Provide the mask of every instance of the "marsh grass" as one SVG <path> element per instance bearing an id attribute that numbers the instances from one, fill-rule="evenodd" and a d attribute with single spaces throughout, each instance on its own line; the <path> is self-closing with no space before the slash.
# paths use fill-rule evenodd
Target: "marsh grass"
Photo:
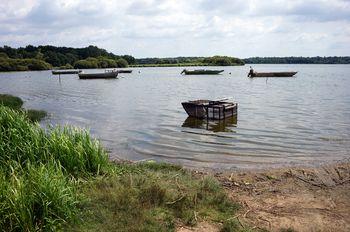
<path id="1" fill-rule="evenodd" d="M 60 224 L 69 220 L 74 216 L 76 210 L 77 198 L 74 187 L 63 173 L 59 165 L 54 163 L 44 164 L 33 165 L 27 164 L 22 170 L 13 170 L 9 176 L 5 174 L 0 174 L 0 189 L 1 195 L 0 206 L 0 227 L 2 231 L 24 231 L 51 230 L 58 229 Z"/>
<path id="2" fill-rule="evenodd" d="M 19 112 L 0 106 L 0 151 L 2 155 L 0 158 L 0 164 L 5 169 L 9 170 L 8 162 L 18 162 L 21 167 L 28 162 L 35 163 L 46 163 L 52 160 L 59 162 L 62 167 L 64 172 L 73 176 L 90 175 L 97 175 L 110 165 L 107 155 L 97 140 L 92 139 L 87 131 L 78 129 L 71 127 L 64 127 L 50 128 L 46 131 L 36 124 L 32 124 L 28 122 L 24 113 Z"/>
<path id="3" fill-rule="evenodd" d="M 239 206 L 229 200 L 220 184 L 212 177 L 195 177 L 180 166 L 162 163 L 148 162 L 135 164 L 125 163 L 115 164 L 110 162 L 106 153 L 97 140 L 92 139 L 87 131 L 71 127 L 59 127 L 43 129 L 38 124 L 29 122 L 24 112 L 0 106 L 0 231 L 53 231 L 57 230 L 76 231 L 174 231 L 178 223 L 193 226 L 200 221 L 209 221 L 223 223 L 234 216 Z"/>
<path id="4" fill-rule="evenodd" d="M 47 116 L 47 114 L 45 111 L 41 110 L 35 110 L 33 109 L 25 110 L 22 108 L 23 102 L 21 98 L 7 94 L 0 94 L 0 105 L 8 107 L 15 110 L 24 112 L 27 116 L 28 119 L 32 122 L 38 122 Z"/>
<path id="5" fill-rule="evenodd" d="M 47 116 L 47 112 L 42 110 L 38 110 L 28 109 L 30 110 L 26 110 L 25 112 L 28 118 L 31 122 L 38 122 L 40 121 Z"/>
<path id="6" fill-rule="evenodd" d="M 6 94 L 0 94 L 0 105 L 1 105 L 9 107 L 13 109 L 20 109 L 22 107 L 23 103 L 23 101 L 18 97 Z"/>
<path id="7" fill-rule="evenodd" d="M 192 174 L 184 170 L 178 166 L 172 165 L 153 163 L 143 163 L 138 165 L 128 164 L 122 164 L 129 171 L 118 177 L 108 177 L 97 179 L 93 182 L 85 183 L 82 187 L 81 191 L 90 199 L 80 206 L 84 209 L 80 216 L 82 219 L 81 223 L 73 225 L 68 229 L 79 231 L 117 231 L 121 228 L 125 231 L 174 231 L 177 222 L 190 226 L 196 225 L 198 221 L 207 220 L 217 222 L 222 222 L 235 214 L 239 207 L 239 205 L 228 200 L 224 191 L 216 180 L 210 177 L 198 178 L 193 177 Z"/>
<path id="8" fill-rule="evenodd" d="M 70 127 L 42 129 L 39 125 L 30 123 L 23 112 L 0 106 L 0 214 L 0 231 L 35 231 L 39 230 L 48 231 L 56 230 L 64 222 L 73 220 L 77 209 L 78 195 L 75 190 L 76 182 L 79 178 L 88 179 L 104 173 L 114 173 L 109 170 L 110 165 L 107 155 L 97 141 L 92 139 L 88 132 Z"/>

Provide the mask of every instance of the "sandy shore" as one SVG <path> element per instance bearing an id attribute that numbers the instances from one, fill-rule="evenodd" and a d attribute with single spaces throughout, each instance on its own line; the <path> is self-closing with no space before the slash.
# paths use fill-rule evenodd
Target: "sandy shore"
<path id="1" fill-rule="evenodd" d="M 264 229 L 270 231 L 299 231 L 304 232 L 334 231 L 341 232 L 350 231 L 350 161 L 345 161 L 328 165 L 313 167 L 294 167 L 265 170 L 237 171 L 230 173 L 210 173 L 194 171 L 198 176 L 207 175 L 214 175 L 222 184 L 226 189 L 230 197 L 234 201 L 238 201 L 243 206 L 236 217 L 242 225 L 257 229 Z M 206 222 L 201 222 L 194 228 L 182 227 L 176 230 L 180 232 L 201 231 L 219 231 L 222 226 Z"/>
<path id="2" fill-rule="evenodd" d="M 243 224 L 247 223 L 256 228 L 263 228 L 273 231 L 290 228 L 296 231 L 350 231 L 350 162 L 344 162 L 310 168 L 297 167 L 267 170 L 232 172 L 234 173 L 216 173 L 215 176 L 223 185 L 232 199 L 241 203 L 243 207 L 238 217 Z"/>

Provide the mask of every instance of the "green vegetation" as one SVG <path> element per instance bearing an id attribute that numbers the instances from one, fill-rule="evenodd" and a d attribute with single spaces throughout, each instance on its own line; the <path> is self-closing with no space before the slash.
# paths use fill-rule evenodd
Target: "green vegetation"
<path id="1" fill-rule="evenodd" d="M 17 71 L 40 70 L 46 70 L 54 68 L 61 69 L 84 68 L 118 68 L 131 66 L 138 67 L 157 67 L 180 66 L 227 66 L 244 65 L 245 63 L 254 64 L 262 63 L 265 64 L 350 64 L 350 56 L 340 57 L 253 57 L 245 59 L 241 59 L 233 57 L 224 56 L 202 57 L 185 57 L 163 58 L 142 58 L 136 59 L 132 56 L 128 55 L 116 55 L 105 50 L 91 45 L 84 48 L 58 47 L 46 45 L 37 47 L 29 45 L 25 47 L 13 48 L 6 46 L 0 47 L 0 71 Z"/>
<path id="2" fill-rule="evenodd" d="M 67 63 L 66 65 L 63 65 L 57 68 L 60 70 L 73 69 L 75 68 L 71 65 L 71 64 Z"/>
<path id="3" fill-rule="evenodd" d="M 196 177 L 179 166 L 161 163 L 149 162 L 136 164 L 124 163 L 110 163 L 107 154 L 98 141 L 91 138 L 88 132 L 71 127 L 42 129 L 38 124 L 30 123 L 23 111 L 14 110 L 4 106 L 0 106 L 0 170 L 0 231 L 50 231 L 54 230 L 93 231 L 174 231 L 178 223 L 193 226 L 199 221 L 208 221 L 224 223 L 223 231 L 245 231 L 240 225 L 230 223 L 239 207 L 236 203 L 230 201 L 218 181 L 211 177 Z"/>
<path id="4" fill-rule="evenodd" d="M 6 106 L 15 109 L 20 109 L 22 107 L 23 103 L 22 99 L 21 98 L 6 94 L 0 94 L 0 105 Z"/>
<path id="5" fill-rule="evenodd" d="M 39 121 L 47 116 L 47 112 L 42 110 L 38 110 L 30 109 L 25 111 L 28 118 L 31 122 L 39 122 Z"/>
<path id="6" fill-rule="evenodd" d="M 207 64 L 210 66 L 231 66 L 240 65 L 244 65 L 244 61 L 241 60 L 237 58 L 224 56 L 214 56 L 212 57 L 204 58 L 203 61 L 203 63 Z"/>
<path id="7" fill-rule="evenodd" d="M 71 128 L 53 128 L 46 132 L 36 124 L 30 123 L 23 112 L 13 110 L 0 105 L 0 193 L 0 230 L 5 231 L 33 231 L 42 230 L 49 231 L 57 229 L 60 224 L 72 219 L 77 210 L 78 198 L 75 188 L 75 181 L 74 177 L 96 175 L 109 166 L 108 158 L 97 141 L 91 140 L 87 132 Z"/>
<path id="8" fill-rule="evenodd" d="M 245 63 L 252 64 L 350 64 L 350 56 L 340 57 L 322 57 L 316 56 L 318 57 L 255 57 L 244 59 Z"/>
<path id="9" fill-rule="evenodd" d="M 136 59 L 136 66 L 141 67 L 148 67 L 152 66 L 154 67 L 177 66 L 227 66 L 244 65 L 244 61 L 238 58 L 231 57 L 225 56 L 214 56 L 212 57 L 187 57 L 165 58 L 148 58 Z"/>
<path id="10" fill-rule="evenodd" d="M 119 58 L 116 60 L 110 59 L 103 57 L 99 56 L 101 57 L 95 58 L 90 57 L 88 58 L 83 60 L 79 60 L 74 63 L 74 68 L 80 69 L 99 68 L 121 68 L 128 67 L 128 63 L 125 59 L 121 58 Z"/>
<path id="11" fill-rule="evenodd" d="M 56 47 L 54 46 L 40 46 L 36 47 L 28 44 L 25 48 L 21 47 L 16 49 L 8 46 L 0 47 L 0 71 L 15 71 L 38 70 L 45 70 L 53 68 L 51 67 L 56 67 L 60 69 L 69 69 L 74 67 L 83 68 L 107 68 L 126 67 L 130 64 L 135 64 L 135 58 L 129 55 L 119 56 L 108 52 L 95 46 L 90 46 L 83 48 Z"/>
<path id="12" fill-rule="evenodd" d="M 50 64 L 42 60 L 34 59 L 35 58 L 29 59 L 20 59 L 4 58 L 0 57 L 0 71 L 26 71 L 31 70 L 29 71 L 40 70 L 45 70 L 53 68 Z"/>
<path id="13" fill-rule="evenodd" d="M 188 172 L 176 166 L 151 162 L 136 165 L 132 164 L 120 164 L 116 166 L 125 170 L 123 175 L 116 177 L 109 177 L 93 181 L 82 186 L 82 192 L 90 199 L 83 204 L 83 208 L 88 209 L 83 211 L 80 216 L 83 223 L 77 223 L 68 230 L 83 231 L 115 231 L 122 227 L 124 231 L 174 231 L 176 222 L 179 220 L 184 224 L 190 226 L 196 225 L 199 220 L 207 220 L 217 222 L 221 222 L 234 215 L 238 208 L 238 205 L 228 200 L 225 193 L 219 183 L 214 178 L 206 177 L 199 179 L 195 178 Z"/>
<path id="14" fill-rule="evenodd" d="M 41 110 L 35 110 L 31 109 L 27 110 L 22 109 L 23 102 L 21 98 L 14 96 L 6 94 L 0 94 L 0 106 L 5 106 L 18 111 L 23 111 L 28 119 L 32 122 L 37 122 L 46 117 L 47 115 L 47 113 L 45 111 Z"/>

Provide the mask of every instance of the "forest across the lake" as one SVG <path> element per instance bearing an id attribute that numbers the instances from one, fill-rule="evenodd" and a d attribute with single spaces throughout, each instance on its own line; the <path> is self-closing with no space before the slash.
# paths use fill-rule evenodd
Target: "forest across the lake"
<path id="1" fill-rule="evenodd" d="M 234 66 L 248 64 L 339 64 L 350 64 L 350 56 L 338 57 L 336 56 L 330 57 L 255 57 L 242 59 L 234 57 L 217 55 L 210 57 L 179 57 L 157 58 L 136 58 L 131 55 L 117 55 L 104 49 L 92 45 L 83 48 L 59 47 L 49 45 L 37 46 L 28 45 L 25 47 L 13 48 L 9 46 L 0 47 L 0 71 L 21 71 L 36 70 L 63 69 L 86 69 L 109 68 L 121 68 L 130 66 L 139 67 L 148 67 L 153 66 L 157 67 L 170 66 Z"/>

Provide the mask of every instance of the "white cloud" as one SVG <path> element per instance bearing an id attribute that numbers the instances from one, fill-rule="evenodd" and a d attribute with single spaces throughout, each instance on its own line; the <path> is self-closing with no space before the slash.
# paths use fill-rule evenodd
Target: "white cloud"
<path id="1" fill-rule="evenodd" d="M 45 44 L 80 47 L 92 44 L 99 46 L 116 53 L 131 54 L 138 57 L 155 56 L 173 56 L 188 55 L 195 56 L 221 54 L 243 57 L 254 56 L 278 56 L 301 55 L 306 56 L 321 55 L 350 55 L 350 47 L 346 41 L 350 41 L 350 2 L 342 0 L 272 0 L 268 1 L 254 0 L 195 0 L 191 1 L 183 0 L 133 0 L 124 2 L 109 0 L 14 0 L 0 2 L 0 45 L 19 46 Z"/>

